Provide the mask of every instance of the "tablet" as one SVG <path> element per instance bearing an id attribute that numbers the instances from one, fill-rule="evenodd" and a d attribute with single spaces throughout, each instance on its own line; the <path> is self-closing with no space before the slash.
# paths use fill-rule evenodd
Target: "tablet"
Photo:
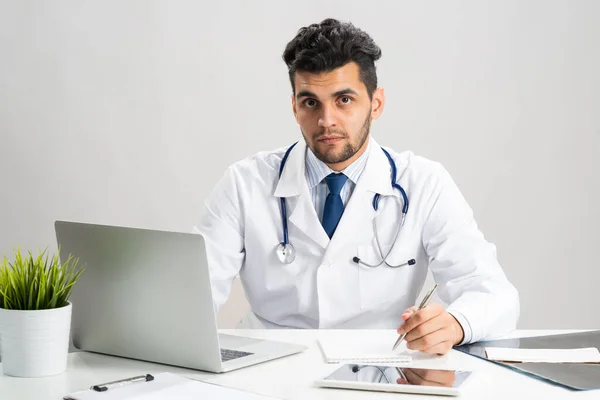
<path id="1" fill-rule="evenodd" d="M 471 371 L 416 368 L 409 368 L 378 365 L 345 364 L 324 379 L 316 381 L 315 384 L 320 387 L 338 388 L 362 390 L 409 393 L 431 394 L 435 395 L 458 396 L 472 372 Z"/>

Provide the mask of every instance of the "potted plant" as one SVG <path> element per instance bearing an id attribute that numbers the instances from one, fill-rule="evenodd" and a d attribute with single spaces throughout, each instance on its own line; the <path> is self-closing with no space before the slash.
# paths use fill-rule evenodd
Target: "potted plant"
<path id="1" fill-rule="evenodd" d="M 35 258 L 31 252 L 24 256 L 18 248 L 14 253 L 14 261 L 9 261 L 5 256 L 0 268 L 0 353 L 4 375 L 23 377 L 38 377 L 60 374 L 66 370 L 71 322 L 71 305 L 69 299 L 73 288 L 84 268 L 77 268 L 78 259 L 71 255 L 61 264 L 58 253 L 50 258 L 45 250 L 40 252 Z"/>

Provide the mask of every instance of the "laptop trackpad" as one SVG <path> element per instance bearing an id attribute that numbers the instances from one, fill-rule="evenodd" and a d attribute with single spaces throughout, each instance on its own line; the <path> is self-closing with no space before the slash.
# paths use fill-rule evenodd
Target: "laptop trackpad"
<path id="1" fill-rule="evenodd" d="M 244 337 L 232 335 L 219 334 L 219 340 L 221 348 L 230 349 L 243 349 L 246 347 L 254 345 L 263 342 L 263 340 Z"/>

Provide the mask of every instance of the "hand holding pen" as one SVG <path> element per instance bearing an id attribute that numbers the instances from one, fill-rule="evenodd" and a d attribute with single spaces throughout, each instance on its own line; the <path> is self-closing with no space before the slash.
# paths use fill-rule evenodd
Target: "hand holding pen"
<path id="1" fill-rule="evenodd" d="M 416 311 L 417 312 L 423 309 L 429 302 L 434 293 L 437 288 L 437 283 L 424 297 L 421 302 Z M 398 346 L 405 338 L 407 334 L 405 330 L 401 333 L 399 327 L 398 332 L 400 335 L 393 347 L 394 351 Z M 404 320 L 408 319 L 413 312 L 409 312 L 415 308 L 412 307 L 403 313 L 402 318 Z"/>
<path id="2" fill-rule="evenodd" d="M 402 340 L 406 340 L 408 349 L 421 351 L 425 353 L 438 354 L 446 354 L 453 346 L 462 342 L 464 335 L 462 328 L 456 319 L 439 304 L 428 304 L 438 286 L 436 284 L 431 291 L 425 296 L 418 307 L 412 307 L 404 311 L 402 318 L 405 322 L 396 330 L 400 336 L 394 346 L 394 350 Z"/>

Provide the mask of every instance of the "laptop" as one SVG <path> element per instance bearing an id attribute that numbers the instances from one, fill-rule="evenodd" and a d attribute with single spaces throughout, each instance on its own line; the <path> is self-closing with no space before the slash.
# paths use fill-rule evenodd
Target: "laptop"
<path id="1" fill-rule="evenodd" d="M 307 348 L 302 345 L 221 334 L 217 330 L 215 310 L 213 303 L 208 265 L 203 237 L 198 234 L 161 231 L 63 221 L 55 221 L 55 228 L 62 261 L 72 253 L 86 269 L 71 294 L 72 310 L 72 340 L 76 349 L 213 372 L 226 372 L 301 352 Z"/>

